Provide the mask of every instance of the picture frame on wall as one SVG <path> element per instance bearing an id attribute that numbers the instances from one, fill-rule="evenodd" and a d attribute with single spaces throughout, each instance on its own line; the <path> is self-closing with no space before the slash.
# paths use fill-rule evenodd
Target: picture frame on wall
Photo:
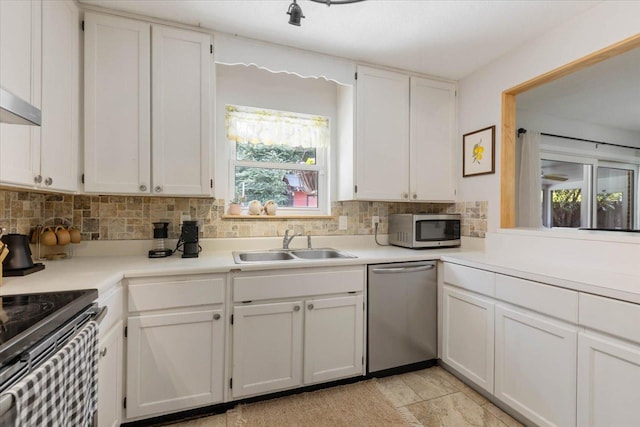
<path id="1" fill-rule="evenodd" d="M 463 135 L 463 177 L 491 174 L 495 173 L 495 125 L 489 127 L 474 131 Z"/>

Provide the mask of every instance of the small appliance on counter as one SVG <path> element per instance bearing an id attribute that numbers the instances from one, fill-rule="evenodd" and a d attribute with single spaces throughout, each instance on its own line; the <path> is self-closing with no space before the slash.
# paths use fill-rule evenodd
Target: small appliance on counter
<path id="1" fill-rule="evenodd" d="M 173 254 L 173 250 L 166 248 L 165 241 L 168 237 L 168 222 L 152 222 L 154 228 L 153 232 L 153 236 L 155 244 L 155 248 L 148 251 L 148 258 L 161 258 L 170 256 Z"/>
<path id="2" fill-rule="evenodd" d="M 2 276 L 6 277 L 11 276 L 24 276 L 44 269 L 46 267 L 41 263 L 33 263 L 31 250 L 29 244 L 29 239 L 27 235 L 17 234 L 7 234 L 2 236 L 1 241 L 6 245 L 9 252 L 6 257 L 2 262 L 3 267 L 2 272 Z"/>
<path id="3" fill-rule="evenodd" d="M 460 214 L 425 214 L 393 214 L 389 215 L 389 244 L 413 249 L 424 248 L 453 247 L 461 245 L 461 218 Z"/>
<path id="4" fill-rule="evenodd" d="M 198 239 L 199 231 L 197 221 L 190 220 L 188 221 L 184 221 L 182 225 L 182 232 L 178 243 L 178 247 L 183 246 L 182 253 L 183 251 L 182 258 L 193 258 L 197 257 L 201 249 L 199 243 L 199 237 Z"/>

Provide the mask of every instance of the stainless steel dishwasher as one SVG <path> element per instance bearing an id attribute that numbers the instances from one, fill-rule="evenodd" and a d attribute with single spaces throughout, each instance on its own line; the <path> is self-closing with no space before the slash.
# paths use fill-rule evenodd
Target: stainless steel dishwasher
<path id="1" fill-rule="evenodd" d="M 368 265 L 368 357 L 367 372 L 382 375 L 415 369 L 432 365 L 437 357 L 437 300 L 436 265 L 435 261 Z"/>

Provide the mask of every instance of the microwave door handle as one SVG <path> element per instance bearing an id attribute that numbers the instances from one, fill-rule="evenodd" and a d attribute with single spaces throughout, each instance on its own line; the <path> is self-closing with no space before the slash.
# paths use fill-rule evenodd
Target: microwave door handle
<path id="1" fill-rule="evenodd" d="M 436 265 L 430 264 L 432 265 L 425 265 L 413 267 L 396 267 L 374 268 L 371 272 L 381 274 L 398 273 L 405 273 L 426 271 L 434 269 Z"/>

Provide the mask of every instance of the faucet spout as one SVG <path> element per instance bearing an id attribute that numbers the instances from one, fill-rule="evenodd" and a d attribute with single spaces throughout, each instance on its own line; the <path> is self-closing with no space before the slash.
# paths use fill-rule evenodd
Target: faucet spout
<path id="1" fill-rule="evenodd" d="M 285 234 L 283 240 L 283 249 L 287 250 L 289 247 L 290 242 L 297 236 L 301 236 L 303 234 L 301 233 L 296 233 L 290 236 L 289 235 L 289 230 L 288 228 L 285 232 Z"/>

